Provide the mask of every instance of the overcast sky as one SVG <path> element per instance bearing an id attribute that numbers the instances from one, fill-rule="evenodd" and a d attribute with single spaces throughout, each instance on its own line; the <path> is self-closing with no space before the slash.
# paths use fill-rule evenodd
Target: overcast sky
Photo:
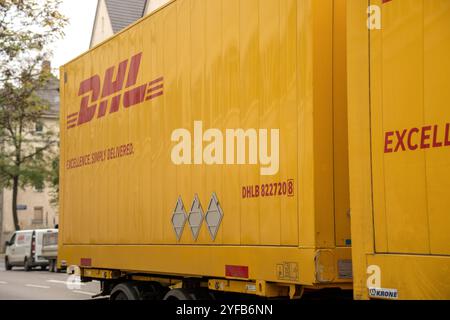
<path id="1" fill-rule="evenodd" d="M 52 68 L 58 68 L 89 49 L 89 45 L 91 36 L 97 3 L 97 0 L 63 0 L 60 10 L 65 16 L 69 18 L 69 23 L 65 30 L 65 38 L 59 41 L 53 45 L 54 49 L 53 51 Z"/>

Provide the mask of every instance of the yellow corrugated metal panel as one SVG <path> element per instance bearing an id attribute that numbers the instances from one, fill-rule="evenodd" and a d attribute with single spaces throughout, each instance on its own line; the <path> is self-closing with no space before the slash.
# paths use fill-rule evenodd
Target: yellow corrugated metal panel
<path id="1" fill-rule="evenodd" d="M 442 143 L 448 147 L 450 143 L 450 139 L 446 139 L 447 143 L 443 142 L 444 129 L 446 133 L 450 122 L 450 110 L 447 105 L 450 100 L 450 91 L 448 87 L 450 83 L 450 31 L 450 5 L 448 1 L 431 0 L 424 2 L 424 59 L 425 67 L 424 71 L 425 113 L 425 119 L 426 125 L 439 125 L 439 133 L 436 142 Z M 448 214 L 450 206 L 450 199 L 447 195 L 450 188 L 450 149 L 435 148 L 426 154 L 427 195 L 430 250 L 432 254 L 443 255 L 450 255 L 450 219 Z"/>
<path id="2" fill-rule="evenodd" d="M 296 54 L 298 49 L 296 29 L 297 21 L 298 17 L 297 12 L 298 4 L 296 0 L 280 1 L 280 59 L 279 63 L 280 73 L 280 124 L 285 124 L 286 129 L 283 138 L 285 142 L 280 147 L 280 152 L 285 155 L 287 160 L 285 166 L 280 167 L 281 180 L 286 181 L 298 175 L 298 160 L 295 155 L 299 149 L 294 150 L 291 146 L 299 144 L 298 133 L 298 120 L 299 116 L 298 105 L 298 96 L 296 84 L 298 63 Z M 280 219 L 285 222 L 281 224 L 281 245 L 295 245 L 299 243 L 298 228 L 298 214 L 281 214 Z M 285 213 L 290 212 L 298 212 L 298 198 L 294 200 L 287 198 L 280 199 L 281 212 Z M 296 186 L 299 183 L 297 178 Z M 294 64 L 297 68 L 293 68 Z"/>
<path id="3" fill-rule="evenodd" d="M 316 245 L 323 247 L 330 247 L 335 245 L 333 189 L 333 79 L 333 2 L 326 0 L 321 0 L 317 1 L 312 1 L 313 25 L 313 39 L 312 48 L 314 56 L 313 65 L 313 126 L 312 137 L 314 164 L 314 183 L 316 190 L 314 197 L 315 229 L 316 230 L 315 239 Z"/>
<path id="4" fill-rule="evenodd" d="M 374 171 L 374 194 L 379 195 L 374 201 L 376 239 L 380 241 L 386 236 L 386 245 L 379 248 L 377 243 L 377 251 L 421 253 L 429 253 L 429 241 L 427 213 L 426 185 L 424 152 L 403 154 L 396 153 L 388 154 L 384 152 L 385 132 L 405 129 L 424 125 L 423 59 L 423 12 L 422 1 L 406 0 L 386 4 L 387 8 L 383 12 L 383 29 L 371 33 L 372 116 Z"/>
<path id="5" fill-rule="evenodd" d="M 444 212 L 448 211 L 448 203 L 444 194 L 447 188 L 449 156 L 445 143 L 447 120 L 450 115 L 446 106 L 449 92 L 441 89 L 448 85 L 450 68 L 447 57 L 450 52 L 449 40 L 450 4 L 446 1 L 412 1 L 408 0 L 372 1 L 371 19 L 381 19 L 381 26 L 367 32 L 367 2 L 362 0 L 349 3 L 348 14 L 348 38 L 350 186 L 352 221 L 354 284 L 356 298 L 369 298 L 368 280 L 378 279 L 382 289 L 395 289 L 399 299 L 449 299 L 449 252 L 447 232 L 450 225 L 450 219 Z"/>
<path id="6" fill-rule="evenodd" d="M 314 183 L 314 165 L 312 133 L 313 129 L 313 108 L 314 104 L 313 95 L 313 73 L 311 69 L 314 61 L 314 51 L 312 50 L 313 40 L 313 27 L 310 20 L 306 18 L 312 11 L 312 1 L 299 1 L 297 9 L 297 41 L 298 45 L 297 56 L 297 96 L 299 109 L 298 126 L 298 187 L 300 195 L 298 203 L 298 212 L 315 212 L 314 199 L 315 190 Z M 300 214 L 299 219 L 299 244 L 306 247 L 311 247 L 315 246 L 315 235 L 317 231 L 315 225 L 314 214 Z M 298 70 L 302 70 L 302 74 L 301 78 L 298 77 Z"/>
<path id="7" fill-rule="evenodd" d="M 222 128 L 231 128 L 239 124 L 240 118 L 239 108 L 241 91 L 240 81 L 240 36 L 239 32 L 240 28 L 240 15 L 236 14 L 239 10 L 240 0 L 230 0 L 226 6 L 222 6 L 223 10 L 223 15 L 222 22 L 223 26 L 222 33 L 222 73 L 220 76 L 222 79 L 221 89 L 222 95 L 223 121 Z M 240 216 L 241 208 L 240 196 L 233 191 L 232 188 L 223 188 L 223 195 L 229 202 L 229 213 L 230 219 L 223 220 L 223 226 L 229 230 L 239 230 L 239 232 L 224 233 L 222 238 L 225 243 L 241 244 L 241 238 L 240 232 L 242 223 Z M 230 166 L 227 170 L 223 170 L 221 175 L 218 179 L 230 185 L 234 186 L 239 185 L 240 179 L 240 168 L 237 166 Z"/>
<path id="8" fill-rule="evenodd" d="M 306 248 L 310 250 L 343 246 L 349 238 L 348 195 L 346 177 L 347 157 L 338 155 L 346 152 L 345 118 L 345 35 L 345 2 L 328 0 L 206 0 L 177 0 L 65 66 L 63 70 L 67 75 L 62 103 L 62 203 L 61 208 L 62 258 L 76 264 L 84 252 L 96 263 L 110 262 L 110 268 L 132 268 L 137 252 L 142 251 L 149 272 L 172 270 L 183 273 L 179 268 L 172 268 L 178 257 L 185 262 L 186 273 L 220 276 L 224 266 L 222 260 L 214 261 L 201 254 L 200 261 L 187 262 L 197 246 L 231 246 L 227 253 L 261 271 L 259 275 L 276 274 L 277 266 L 273 263 L 256 267 L 263 257 L 248 256 L 248 248 L 265 247 L 274 250 L 272 260 L 283 260 L 276 247 Z M 228 130 L 240 129 L 256 131 L 255 140 L 271 147 L 276 136 L 270 137 L 271 130 L 279 129 L 279 169 L 266 175 L 262 173 L 261 156 L 265 154 L 258 147 L 257 164 L 251 163 L 251 153 L 247 150 L 244 164 L 207 164 L 203 154 L 214 140 L 202 141 L 202 135 L 207 132 L 226 143 Z M 217 196 L 224 215 L 214 240 L 203 220 L 197 239 L 186 224 L 179 240 L 170 221 L 180 197 L 188 214 L 197 195 L 205 214 L 213 194 Z M 191 136 L 191 164 L 177 165 L 170 159 L 176 143 L 171 136 L 181 128 Z M 110 245 L 123 253 L 127 247 L 134 257 L 125 264 L 110 257 L 102 257 L 102 249 Z M 156 265 L 151 253 L 159 254 L 160 245 L 172 245 L 175 258 L 160 257 Z M 311 283 L 315 283 L 312 261 L 302 269 Z M 213 152 L 227 160 L 227 148 Z M 196 268 L 198 264 L 211 265 L 211 272 Z M 269 137 L 265 140 L 260 130 L 267 130 Z M 76 165 L 81 157 L 88 163 Z M 109 76 L 112 86 L 105 87 Z M 123 155 L 116 156 L 118 146 Z M 85 110 L 79 112 L 83 100 Z M 344 248 L 348 259 L 349 248 Z"/>
<path id="9" fill-rule="evenodd" d="M 333 121 L 334 157 L 333 163 L 334 167 L 334 197 L 335 205 L 334 212 L 336 245 L 341 246 L 345 246 L 351 238 L 350 222 L 349 185 L 348 135 L 347 84 L 346 78 L 347 74 L 347 21 L 346 16 L 347 4 L 347 0 L 337 0 L 334 2 L 333 43 L 333 109 L 334 117 Z"/>
<path id="10" fill-rule="evenodd" d="M 372 78 L 372 113 L 374 160 L 375 227 L 378 252 L 416 253 L 427 254 L 449 254 L 450 250 L 443 236 L 443 230 L 449 227 L 450 221 L 444 213 L 449 206 L 440 190 L 446 190 L 447 182 L 446 175 L 450 151 L 445 148 L 446 119 L 450 116 L 445 104 L 449 93 L 442 89 L 448 82 L 445 75 L 450 71 L 450 67 L 445 57 L 450 53 L 450 46 L 446 45 L 449 38 L 450 14 L 450 6 L 447 2 L 437 1 L 394 1 L 386 6 L 383 16 L 383 28 L 381 32 L 372 32 L 372 60 L 371 64 Z"/>
<path id="11" fill-rule="evenodd" d="M 354 297 L 358 299 L 367 298 L 366 284 L 367 274 L 366 254 L 374 251 L 373 225 L 372 180 L 371 154 L 370 107 L 369 56 L 369 33 L 367 29 L 367 1 L 349 1 L 347 5 L 347 28 L 348 96 L 349 155 L 349 175 L 351 218 L 352 250 L 353 279 Z"/>

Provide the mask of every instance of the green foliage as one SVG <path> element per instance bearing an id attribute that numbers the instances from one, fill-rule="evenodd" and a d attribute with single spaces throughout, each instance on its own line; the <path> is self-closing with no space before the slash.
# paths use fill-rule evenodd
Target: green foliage
<path id="1" fill-rule="evenodd" d="M 0 125 L 2 145 L 2 151 L 0 154 L 0 184 L 10 188 L 13 177 L 20 176 L 20 186 L 23 187 L 29 185 L 36 187 L 42 185 L 42 181 L 48 174 L 49 161 L 54 151 L 51 147 L 57 144 L 57 135 L 49 128 L 44 128 L 43 132 L 37 133 L 34 132 L 36 122 L 40 121 L 44 114 L 48 109 L 48 103 L 37 97 L 33 90 L 28 92 L 25 87 L 16 87 L 7 85 L 2 89 L 0 89 Z"/>
<path id="2" fill-rule="evenodd" d="M 43 89 L 52 78 L 51 71 L 47 68 L 42 68 L 43 62 L 49 58 L 50 54 L 48 48 L 51 43 L 63 36 L 63 29 L 68 20 L 58 11 L 60 0 L 0 0 L 0 186 L 5 186 L 13 189 L 13 216 L 16 228 L 19 229 L 16 206 L 18 188 L 29 186 L 42 189 L 46 181 L 51 180 L 54 169 L 52 165 L 57 151 L 57 134 L 44 125 L 42 132 L 35 132 L 36 123 L 41 123 L 48 112 L 49 108 L 48 102 L 41 99 L 35 92 Z"/>
<path id="3" fill-rule="evenodd" d="M 13 79 L 17 79 L 24 71 L 28 76 L 32 75 L 36 76 L 36 71 L 44 60 L 48 59 L 50 53 L 45 49 L 52 43 L 63 36 L 63 30 L 68 20 L 58 11 L 61 0 L 0 0 L 0 73 L 2 81 L 7 81 Z"/>
<path id="4" fill-rule="evenodd" d="M 59 159 L 59 154 L 56 154 L 51 163 L 51 169 L 48 180 L 52 189 L 50 193 L 51 199 L 51 203 L 53 206 L 57 206 L 59 202 L 59 163 L 60 157 Z"/>

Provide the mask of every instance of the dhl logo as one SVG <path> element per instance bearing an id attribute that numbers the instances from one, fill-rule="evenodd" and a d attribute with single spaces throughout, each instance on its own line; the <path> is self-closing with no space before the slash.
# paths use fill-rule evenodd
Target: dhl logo
<path id="1" fill-rule="evenodd" d="M 91 122 L 97 114 L 97 119 L 101 119 L 108 114 L 112 114 L 119 111 L 121 105 L 126 109 L 131 107 L 156 98 L 164 94 L 163 76 L 142 85 L 136 86 L 138 76 L 141 64 L 142 53 L 134 55 L 131 59 L 125 60 L 119 63 L 116 73 L 116 65 L 107 69 L 104 76 L 103 85 L 101 89 L 101 79 L 98 74 L 81 82 L 79 89 L 78 96 L 81 97 L 80 110 L 67 116 L 67 129 L 71 129 L 84 124 Z M 115 72 L 116 74 L 115 80 L 113 78 Z M 125 92 L 122 92 L 125 84 Z M 128 76 L 126 76 L 128 70 Z"/>

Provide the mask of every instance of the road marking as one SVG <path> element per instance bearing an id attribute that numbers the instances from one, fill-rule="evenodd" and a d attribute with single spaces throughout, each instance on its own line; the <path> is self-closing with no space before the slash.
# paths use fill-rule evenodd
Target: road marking
<path id="1" fill-rule="evenodd" d="M 47 282 L 54 283 L 69 285 L 73 285 L 74 283 L 75 282 L 67 281 L 57 280 L 49 279 L 51 280 L 46 280 Z M 78 283 L 78 282 L 75 284 L 83 286 L 87 284 L 84 283 L 80 283 L 82 282 Z"/>
<path id="2" fill-rule="evenodd" d="M 8 284 L 8 283 L 4 281 L 0 281 L 0 284 Z"/>
<path id="3" fill-rule="evenodd" d="M 37 285 L 29 284 L 24 285 L 28 287 L 39 288 L 46 289 L 50 289 L 50 287 L 48 286 Z"/>
<path id="4" fill-rule="evenodd" d="M 56 280 L 50 279 L 52 280 L 46 280 L 47 282 L 54 283 L 66 284 L 69 282 L 60 280 Z"/>
<path id="5" fill-rule="evenodd" d="M 76 293 L 87 295 L 93 296 L 97 294 L 94 293 L 83 291 L 74 290 L 73 292 Z"/>

